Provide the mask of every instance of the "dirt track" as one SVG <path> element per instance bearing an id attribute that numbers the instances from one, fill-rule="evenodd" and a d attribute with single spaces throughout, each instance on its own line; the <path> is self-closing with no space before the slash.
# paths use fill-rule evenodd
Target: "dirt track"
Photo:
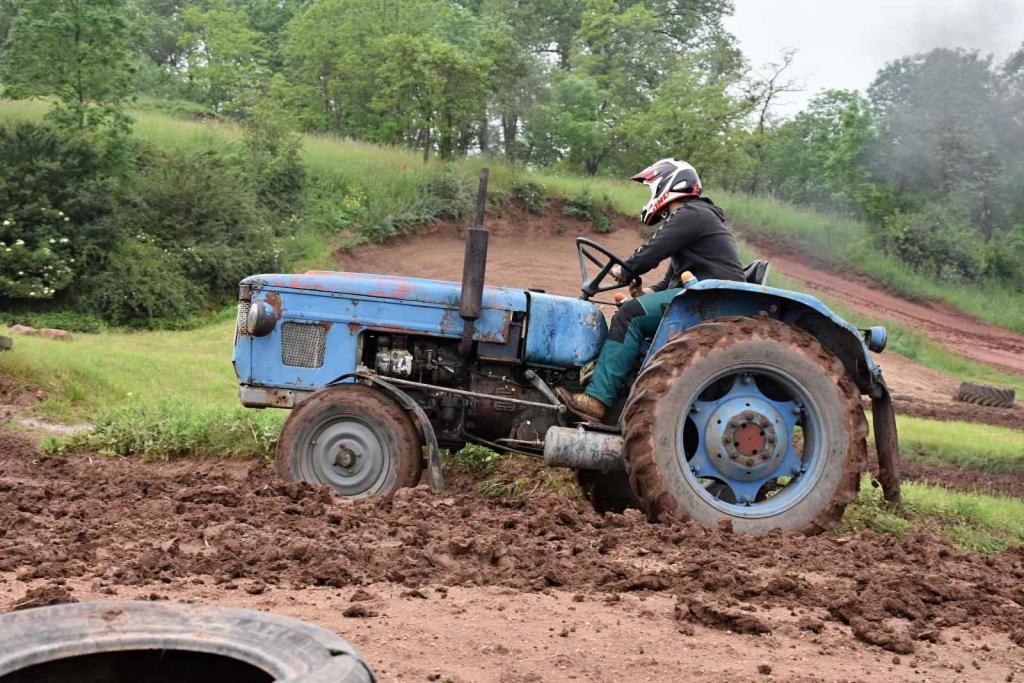
<path id="1" fill-rule="evenodd" d="M 867 533 L 850 536 L 746 538 L 692 526 L 649 525 L 637 514 L 597 517 L 580 501 L 547 492 L 531 465 L 508 460 L 509 475 L 535 478 L 537 491 L 525 501 L 482 498 L 471 481 L 455 479 L 447 496 L 406 489 L 393 500 L 345 501 L 324 489 L 278 482 L 264 464 L 219 460 L 152 463 L 84 455 L 64 459 L 42 456 L 25 436 L 0 431 L 0 606 L 9 609 L 57 600 L 120 597 L 187 600 L 254 607 L 294 615 L 338 631 L 359 645 L 387 680 L 422 680 L 436 674 L 451 681 L 646 680 L 1004 680 L 1023 671 L 1020 645 L 1024 643 L 1024 555 L 1019 550 L 986 557 L 961 553 L 927 533 L 896 540 Z"/>
<path id="2" fill-rule="evenodd" d="M 780 243 L 772 240 L 757 232 L 744 230 L 742 236 L 768 258 L 789 277 L 868 316 L 875 315 L 907 325 L 943 346 L 967 358 L 1020 374 L 1024 374 L 1024 336 L 979 320 L 942 302 L 916 302 L 892 294 L 876 283 L 841 266 L 810 264 L 806 254 L 797 254 Z"/>
<path id="3" fill-rule="evenodd" d="M 492 234 L 488 258 L 487 282 L 497 285 L 540 288 L 553 293 L 578 296 L 580 285 L 574 237 L 583 234 L 604 244 L 617 254 L 628 255 L 642 240 L 636 220 L 617 215 L 611 234 L 595 235 L 589 225 L 553 211 L 535 217 L 507 204 L 499 215 L 489 215 L 486 223 Z M 453 280 L 461 278 L 464 226 L 446 223 L 433 228 L 428 235 L 393 241 L 385 245 L 363 247 L 339 257 L 339 269 L 360 272 L 374 272 Z M 987 411 L 951 402 L 960 380 L 893 353 L 884 353 L 876 356 L 894 393 L 927 404 L 921 409 L 936 417 L 969 419 L 1011 426 L 1024 426 L 1024 404 L 1013 411 Z M 788 255 L 769 253 L 775 268 L 853 307 L 873 303 L 866 313 L 908 322 L 919 328 L 908 316 L 928 317 L 929 306 L 903 301 L 847 274 L 836 275 L 809 267 Z M 961 325 L 965 335 L 976 331 L 977 337 L 955 337 L 968 340 L 954 350 L 983 363 L 996 359 L 1024 369 L 1024 337 L 979 323 L 965 314 L 940 306 L 935 312 L 936 322 L 920 327 L 928 334 L 944 340 L 946 326 Z M 1004 339 L 1012 350 L 1018 343 L 1021 350 L 1014 353 L 997 352 Z M 897 408 L 912 410 L 906 402 Z"/>

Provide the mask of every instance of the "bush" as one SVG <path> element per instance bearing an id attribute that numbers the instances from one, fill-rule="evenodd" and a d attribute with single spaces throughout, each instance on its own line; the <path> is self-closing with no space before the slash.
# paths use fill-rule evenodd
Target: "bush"
<path id="1" fill-rule="evenodd" d="M 511 189 L 515 197 L 522 201 L 528 212 L 534 214 L 542 214 L 547 210 L 549 202 L 546 191 L 540 184 L 527 180 L 521 179 L 517 179 L 513 181 Z"/>
<path id="2" fill-rule="evenodd" d="M 167 266 L 199 290 L 198 309 L 226 302 L 237 294 L 238 282 L 250 274 L 275 270 L 279 266 L 277 240 L 266 213 L 259 207 L 246 186 L 246 181 L 228 156 L 211 152 L 196 153 L 151 151 L 138 161 L 136 172 L 125 180 L 116 209 L 110 219 L 129 240 L 151 246 L 167 260 Z M 126 252 L 124 245 L 107 259 L 108 268 L 123 271 L 125 266 L 115 261 Z M 114 310 L 106 303 L 102 310 Z M 104 299 L 97 294 L 92 301 Z M 92 279 L 90 286 L 101 281 Z"/>
<path id="3" fill-rule="evenodd" d="M 249 116 L 243 123 L 244 166 L 257 202 L 263 207 L 281 215 L 295 213 L 306 181 L 306 171 L 301 158 L 301 140 L 289 124 L 286 116 L 280 109 L 268 104 L 262 104 L 253 108 Z"/>
<path id="4" fill-rule="evenodd" d="M 109 256 L 108 266 L 104 271 L 85 280 L 80 301 L 89 309 L 107 321 L 116 325 L 140 327 L 145 326 L 170 326 L 200 312 L 207 303 L 204 290 L 187 276 L 183 265 L 177 256 L 149 243 L 126 240 L 118 244 Z"/>
<path id="5" fill-rule="evenodd" d="M 591 222 L 596 232 L 603 234 L 610 232 L 611 226 L 611 221 L 605 210 L 609 203 L 606 197 L 600 200 L 592 194 L 589 186 L 584 186 L 581 191 L 567 201 L 565 207 L 566 213 L 577 218 Z"/>
<path id="6" fill-rule="evenodd" d="M 911 214 L 898 213 L 885 221 L 881 234 L 881 241 L 885 249 L 918 271 L 949 281 L 972 281 L 978 279 L 983 270 L 982 247 L 982 238 L 968 222 L 957 218 L 954 213 L 938 207 Z"/>
<path id="7" fill-rule="evenodd" d="M 80 138 L 70 138 L 50 127 L 28 123 L 0 128 L 0 226 L 0 300 L 38 300 L 58 297 L 87 266 L 90 255 L 109 248 L 110 243 L 104 234 L 91 230 L 90 226 L 110 210 L 109 187 L 101 153 L 92 143 Z"/>

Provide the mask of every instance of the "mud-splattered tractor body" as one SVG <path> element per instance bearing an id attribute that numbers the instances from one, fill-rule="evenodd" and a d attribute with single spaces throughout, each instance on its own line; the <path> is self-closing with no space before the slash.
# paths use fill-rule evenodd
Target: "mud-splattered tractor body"
<path id="1" fill-rule="evenodd" d="M 776 528 L 816 531 L 833 525 L 855 493 L 866 464 L 866 426 L 860 396 L 872 398 L 883 484 L 891 498 L 898 495 L 895 425 L 889 395 L 871 351 L 884 347 L 884 329 L 858 331 L 810 296 L 764 286 L 765 267 L 752 267 L 748 283 L 692 279 L 668 307 L 631 386 L 604 426 L 578 421 L 559 400 L 555 388 L 580 391 L 608 333 L 605 316 L 589 298 L 598 292 L 616 258 L 589 240 L 579 240 L 583 298 L 556 296 L 539 291 L 483 286 L 487 233 L 481 229 L 482 207 L 468 238 L 463 283 L 378 275 L 318 271 L 295 275 L 257 275 L 242 281 L 234 356 L 244 406 L 292 408 L 278 441 L 277 470 L 284 478 L 324 483 L 349 496 L 382 495 L 419 482 L 424 466 L 433 489 L 444 488 L 439 450 L 473 443 L 542 457 L 551 465 L 575 468 L 585 493 L 599 510 L 635 505 L 652 516 L 690 517 L 710 526 L 728 518 L 736 529 L 758 534 Z M 588 278 L 587 262 L 599 265 L 597 276 Z"/>

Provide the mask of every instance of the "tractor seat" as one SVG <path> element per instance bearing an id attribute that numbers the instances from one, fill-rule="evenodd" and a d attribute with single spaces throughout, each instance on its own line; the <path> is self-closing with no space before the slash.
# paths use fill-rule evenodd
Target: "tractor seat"
<path id="1" fill-rule="evenodd" d="M 765 260 L 755 260 L 743 268 L 746 283 L 760 285 L 764 285 L 770 270 L 770 263 Z"/>

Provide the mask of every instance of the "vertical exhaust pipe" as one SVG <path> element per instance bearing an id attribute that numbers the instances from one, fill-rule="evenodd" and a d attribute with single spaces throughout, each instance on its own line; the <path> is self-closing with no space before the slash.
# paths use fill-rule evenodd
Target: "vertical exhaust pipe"
<path id="1" fill-rule="evenodd" d="M 489 168 L 482 168 L 480 172 L 474 220 L 467 234 L 459 311 L 460 315 L 464 322 L 463 334 L 459 347 L 460 352 L 464 357 L 471 354 L 476 321 L 481 315 L 489 234 L 483 224 L 486 205 Z"/>

